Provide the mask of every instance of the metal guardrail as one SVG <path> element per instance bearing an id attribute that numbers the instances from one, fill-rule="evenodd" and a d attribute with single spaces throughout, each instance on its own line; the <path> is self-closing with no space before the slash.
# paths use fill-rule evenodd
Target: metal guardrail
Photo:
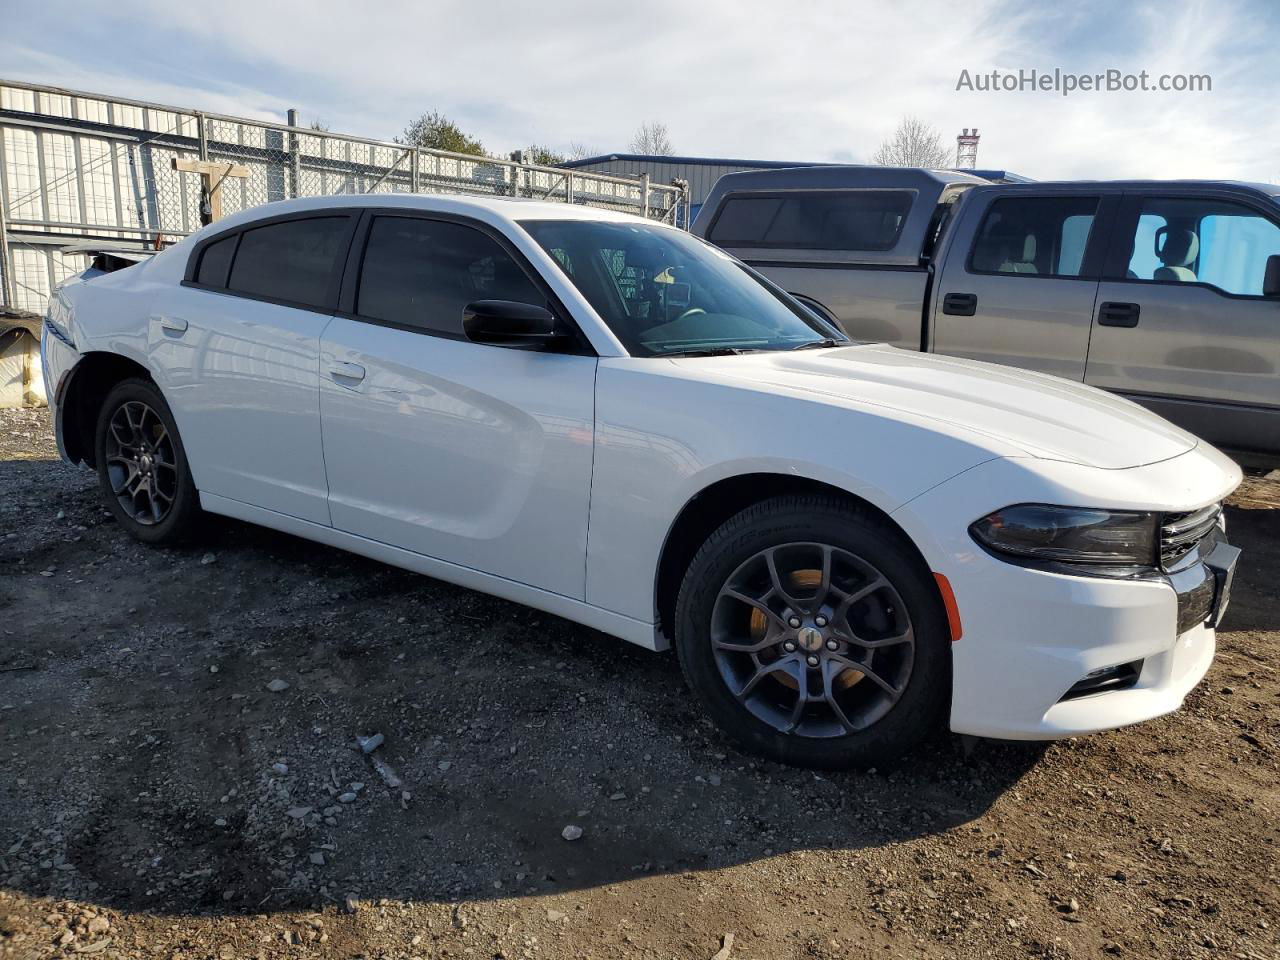
<path id="1" fill-rule="evenodd" d="M 51 290 L 62 279 L 81 268 L 80 255 L 61 254 L 59 247 L 81 240 L 105 240 L 143 248 L 174 240 L 200 228 L 201 177 L 172 169 L 175 157 L 234 163 L 247 169 L 247 175 L 220 184 L 222 214 L 293 197 L 364 193 L 427 192 L 534 198 L 611 208 L 687 227 L 688 199 L 683 187 L 650 183 L 648 178 L 601 174 L 446 152 L 285 124 L 21 82 L 0 80 L 0 306 L 43 312 Z"/>

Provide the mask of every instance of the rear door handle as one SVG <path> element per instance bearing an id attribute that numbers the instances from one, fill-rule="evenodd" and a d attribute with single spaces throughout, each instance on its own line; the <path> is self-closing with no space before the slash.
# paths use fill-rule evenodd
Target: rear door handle
<path id="1" fill-rule="evenodd" d="M 174 333 L 181 334 L 185 333 L 188 328 L 188 321 L 182 318 L 172 316 L 162 315 L 157 318 L 161 329 Z"/>
<path id="2" fill-rule="evenodd" d="M 943 309 L 944 314 L 960 316 L 972 316 L 976 315 L 977 299 L 976 295 L 967 293 L 949 293 L 944 296 Z"/>
<path id="3" fill-rule="evenodd" d="M 358 363 L 340 361 L 332 361 L 329 365 L 329 373 L 337 382 L 360 382 L 366 377 L 366 369 Z"/>
<path id="4" fill-rule="evenodd" d="M 1137 327 L 1140 316 L 1140 305 L 1135 303 L 1119 302 L 1103 302 L 1100 306 L 1098 314 L 1098 321 L 1099 325 L 1129 328 Z"/>

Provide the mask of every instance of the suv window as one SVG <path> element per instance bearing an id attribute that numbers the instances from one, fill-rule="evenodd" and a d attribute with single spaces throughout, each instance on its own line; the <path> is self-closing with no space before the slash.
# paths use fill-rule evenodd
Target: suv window
<path id="1" fill-rule="evenodd" d="M 330 287 L 339 268 L 339 256 L 344 253 L 348 217 L 338 216 L 284 221 L 246 230 L 243 234 L 232 265 L 228 288 L 234 292 L 312 307 L 328 306 Z"/>
<path id="2" fill-rule="evenodd" d="M 893 248 L 914 200 L 913 191 L 865 190 L 861 191 L 823 191 L 733 196 L 726 199 L 709 231 L 708 240 L 720 246 L 730 248 L 754 247 L 856 251 L 878 251 Z"/>
<path id="3" fill-rule="evenodd" d="M 208 245 L 203 249 L 195 278 L 196 282 L 203 285 L 225 288 L 238 235 L 233 235 Z"/>
<path id="4" fill-rule="evenodd" d="M 1076 277 L 1081 275 L 1082 265 L 1098 204 L 1098 196 L 1085 197 L 1025 197 L 996 199 L 988 210 L 976 237 L 970 258 L 970 272 L 1001 273 L 1050 277 Z"/>
<path id="5" fill-rule="evenodd" d="M 1173 282 L 1198 282 L 1210 284 L 1228 293 L 1242 295 L 1261 295 L 1268 256 L 1280 254 L 1280 226 L 1259 213 L 1241 204 L 1205 198 L 1144 198 L 1134 230 L 1132 249 L 1124 278 Z"/>
<path id="6" fill-rule="evenodd" d="M 547 300 L 515 261 L 494 239 L 477 229 L 457 223 L 409 217 L 379 216 L 372 221 L 360 274 L 356 300 L 356 314 L 367 318 L 462 337 L 463 307 L 475 300 L 496 299 L 544 305 Z"/>

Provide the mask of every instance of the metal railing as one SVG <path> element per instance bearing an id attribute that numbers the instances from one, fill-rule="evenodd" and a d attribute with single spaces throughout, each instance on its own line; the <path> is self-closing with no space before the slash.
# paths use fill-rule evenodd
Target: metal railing
<path id="1" fill-rule="evenodd" d="M 0 79 L 0 305 L 42 313 L 54 285 L 83 267 L 83 255 L 63 253 L 60 248 L 74 242 L 107 240 L 127 246 L 154 247 L 200 229 L 201 179 L 199 174 L 174 170 L 174 158 L 230 162 L 246 169 L 246 176 L 225 179 L 219 186 L 222 215 L 273 201 L 295 197 L 372 193 L 425 192 L 533 198 L 611 208 L 687 227 L 688 193 L 680 186 L 651 183 L 648 178 L 600 174 L 427 149 L 298 126 Z"/>

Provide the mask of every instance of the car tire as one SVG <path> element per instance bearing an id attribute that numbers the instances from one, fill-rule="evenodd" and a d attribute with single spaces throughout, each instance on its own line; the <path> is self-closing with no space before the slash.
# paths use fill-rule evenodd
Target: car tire
<path id="1" fill-rule="evenodd" d="M 201 514 L 198 497 L 180 435 L 167 402 L 153 382 L 133 377 L 117 384 L 108 394 L 100 410 L 95 433 L 95 458 L 100 485 L 108 508 L 128 534 L 149 544 L 170 544 L 185 541 L 195 533 Z"/>
<path id="2" fill-rule="evenodd" d="M 885 765 L 901 757 L 942 726 L 950 701 L 950 626 L 937 587 L 922 558 L 898 528 L 873 511 L 832 495 L 791 495 L 768 499 L 732 517 L 710 536 L 691 561 L 679 593 L 675 618 L 675 646 L 686 680 L 714 722 L 747 751 L 784 764 L 829 769 Z"/>

